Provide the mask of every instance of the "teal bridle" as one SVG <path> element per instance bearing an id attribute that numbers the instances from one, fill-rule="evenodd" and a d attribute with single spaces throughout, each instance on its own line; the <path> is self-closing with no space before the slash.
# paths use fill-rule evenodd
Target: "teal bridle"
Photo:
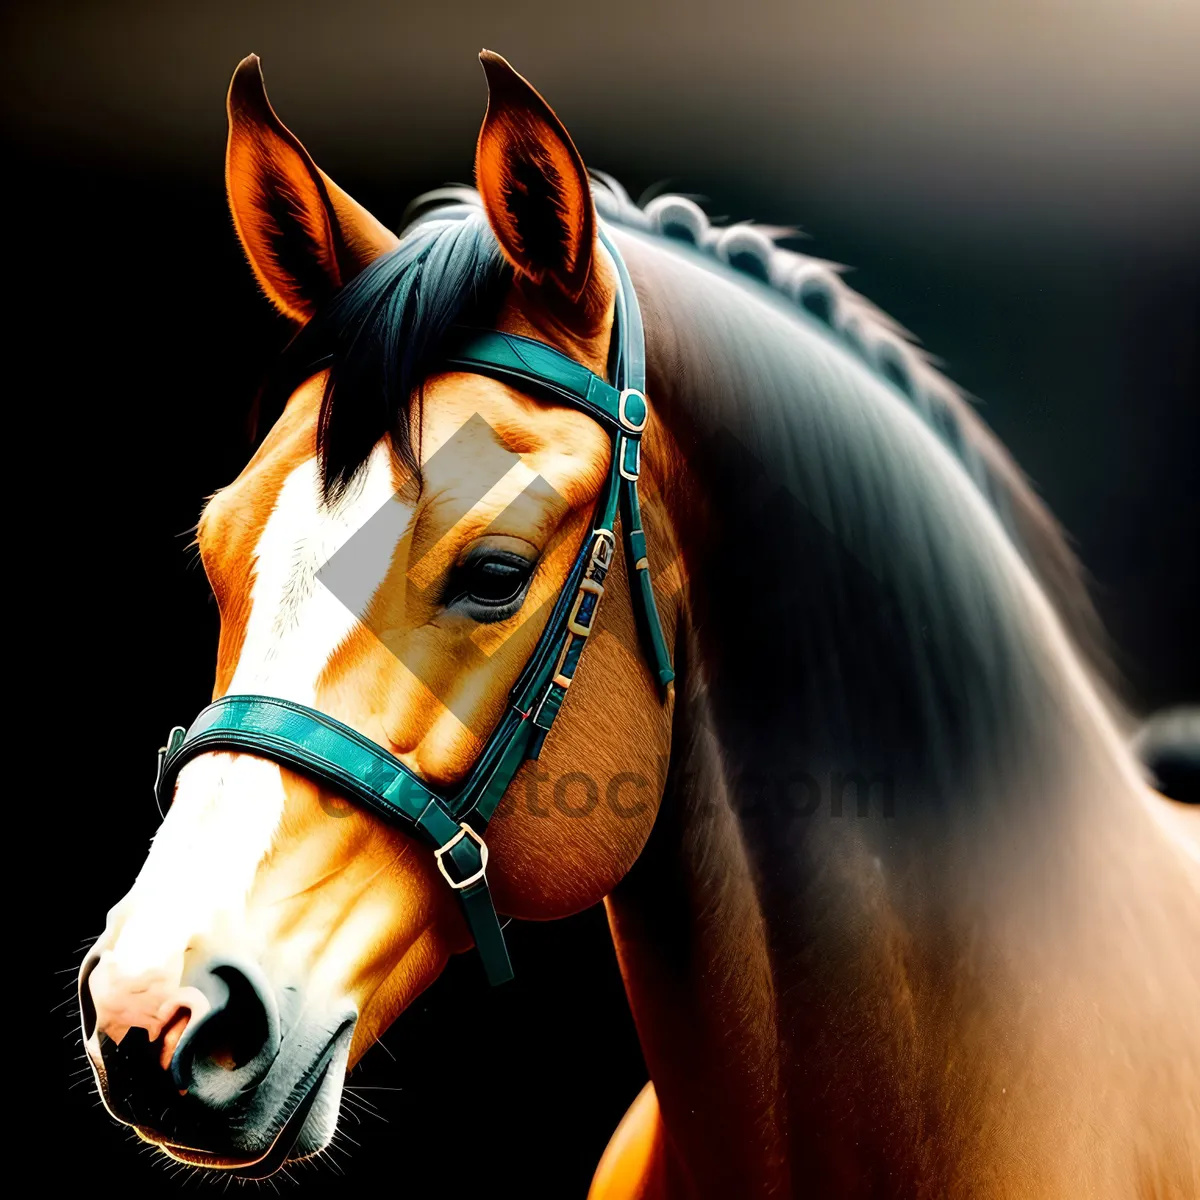
<path id="1" fill-rule="evenodd" d="M 244 752 L 271 760 L 331 786 L 399 828 L 431 844 L 439 873 L 458 895 L 490 983 L 499 985 L 514 974 L 488 885 L 485 829 L 514 777 L 526 759 L 536 759 L 562 707 L 595 623 L 598 606 L 616 551 L 615 525 L 620 514 L 634 609 L 644 648 L 663 696 L 674 676 L 652 589 L 638 494 L 642 437 L 649 415 L 645 392 L 645 343 L 637 300 L 622 257 L 603 228 L 599 234 L 616 266 L 619 283 L 614 321 L 616 375 L 612 384 L 551 346 L 525 337 L 489 330 L 455 329 L 441 361 L 445 368 L 491 376 L 553 403 L 565 404 L 590 416 L 610 434 L 612 449 L 610 470 L 597 505 L 594 529 L 582 546 L 537 644 L 510 693 L 505 711 L 463 783 L 451 792 L 430 787 L 386 749 L 324 713 L 278 697 L 239 694 L 225 695 L 202 710 L 188 729 L 176 726 L 159 752 L 155 792 L 161 811 L 170 801 L 180 769 L 195 756 L 212 751 Z"/>

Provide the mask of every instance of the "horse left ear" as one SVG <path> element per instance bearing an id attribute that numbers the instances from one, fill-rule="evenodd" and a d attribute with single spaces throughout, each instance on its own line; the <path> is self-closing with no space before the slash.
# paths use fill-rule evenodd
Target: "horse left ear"
<path id="1" fill-rule="evenodd" d="M 517 270 L 536 284 L 550 283 L 571 302 L 579 300 L 589 280 L 595 246 L 595 217 L 586 168 L 566 129 L 539 93 L 500 56 L 486 49 L 479 54 L 489 86 L 488 106 L 477 143 L 476 182 L 490 223 L 504 253 Z"/>

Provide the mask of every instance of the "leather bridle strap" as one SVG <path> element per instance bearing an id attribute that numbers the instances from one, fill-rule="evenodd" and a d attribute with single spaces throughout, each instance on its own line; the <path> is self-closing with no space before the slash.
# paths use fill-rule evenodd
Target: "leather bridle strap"
<path id="1" fill-rule="evenodd" d="M 364 806 L 388 822 L 428 841 L 437 849 L 437 864 L 447 883 L 457 891 L 490 980 L 501 983 L 513 974 L 486 881 L 487 848 L 470 827 L 455 819 L 442 800 L 384 748 L 335 719 L 310 708 L 275 697 L 240 694 L 225 696 L 203 710 L 186 732 L 177 726 L 160 756 L 156 795 L 169 795 L 179 771 L 191 759 L 210 751 L 241 751 L 269 759 L 317 779 Z"/>
<path id="2" fill-rule="evenodd" d="M 537 755 L 564 702 L 591 631 L 614 553 L 617 512 L 621 513 L 633 603 L 647 656 L 663 695 L 674 677 L 652 590 L 637 489 L 640 472 L 640 443 L 649 415 L 645 394 L 644 338 L 636 297 L 620 254 L 602 228 L 600 235 L 617 267 L 620 284 L 614 330 L 617 364 L 615 386 L 554 348 L 531 339 L 490 330 L 457 329 L 449 339 L 442 360 L 444 367 L 488 375 L 544 398 L 583 411 L 610 432 L 612 451 L 609 473 L 597 507 L 593 532 L 581 548 L 538 643 L 511 691 L 505 711 L 465 780 L 451 793 L 431 787 L 385 749 L 334 718 L 299 703 L 268 696 L 227 694 L 203 710 L 187 731 L 175 726 L 159 755 L 155 792 L 161 809 L 170 801 L 179 772 L 195 756 L 214 751 L 244 752 L 264 757 L 315 778 L 433 846 L 436 864 L 446 882 L 458 895 L 489 979 L 494 984 L 512 978 L 512 968 L 486 880 L 487 850 L 482 834 L 521 764 Z"/>

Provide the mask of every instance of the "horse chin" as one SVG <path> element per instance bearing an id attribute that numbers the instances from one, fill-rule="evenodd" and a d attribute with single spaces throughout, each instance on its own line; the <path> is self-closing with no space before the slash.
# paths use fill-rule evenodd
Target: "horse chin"
<path id="1" fill-rule="evenodd" d="M 256 1150 L 252 1157 L 244 1157 L 235 1152 L 213 1152 L 177 1143 L 163 1137 L 160 1131 L 136 1127 L 138 1135 L 174 1160 L 196 1168 L 218 1171 L 242 1179 L 264 1179 L 276 1173 L 288 1163 L 300 1161 L 318 1154 L 330 1145 L 336 1129 L 353 1027 L 352 1022 L 337 1033 L 311 1065 L 301 1070 L 299 1081 L 289 1092 L 283 1105 L 271 1112 L 261 1105 L 259 1119 L 242 1133 L 258 1146 L 266 1145 L 265 1150 Z M 295 1064 L 289 1071 L 286 1063 L 279 1063 L 270 1073 L 296 1076 Z M 276 1123 L 278 1128 L 272 1137 L 269 1129 Z"/>

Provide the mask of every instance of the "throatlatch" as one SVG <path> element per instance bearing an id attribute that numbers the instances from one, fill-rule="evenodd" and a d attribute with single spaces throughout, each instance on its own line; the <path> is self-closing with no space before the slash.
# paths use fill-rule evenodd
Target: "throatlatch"
<path id="1" fill-rule="evenodd" d="M 645 394 L 645 335 L 636 297 L 620 252 L 601 227 L 599 236 L 616 264 L 619 282 L 614 325 L 616 377 L 611 384 L 558 350 L 536 340 L 492 330 L 455 329 L 442 360 L 446 367 L 491 376 L 531 393 L 584 412 L 610 432 L 612 448 L 610 471 L 598 504 L 594 528 L 578 554 L 541 637 L 510 693 L 507 708 L 465 781 L 451 794 L 433 789 L 385 749 L 340 722 L 312 708 L 272 696 L 226 695 L 202 710 L 188 730 L 175 726 L 159 755 L 155 792 L 161 811 L 170 800 L 179 771 L 190 760 L 208 751 L 240 751 L 266 758 L 306 774 L 351 797 L 386 820 L 430 843 L 441 875 L 458 894 L 490 983 L 511 980 L 513 971 L 486 877 L 488 850 L 482 834 L 523 761 L 537 756 L 564 702 L 595 621 L 615 552 L 615 523 L 620 510 L 633 604 L 645 652 L 663 695 L 674 676 L 653 594 L 637 490 L 642 435 L 650 415 Z"/>

